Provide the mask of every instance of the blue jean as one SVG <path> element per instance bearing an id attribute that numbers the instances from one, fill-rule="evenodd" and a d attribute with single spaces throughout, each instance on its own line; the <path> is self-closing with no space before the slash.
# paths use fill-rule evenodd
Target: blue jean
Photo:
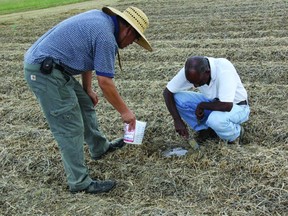
<path id="1" fill-rule="evenodd" d="M 209 127 L 212 128 L 221 139 L 229 141 L 234 141 L 238 136 L 239 138 L 241 128 L 240 125 L 249 119 L 250 109 L 249 105 L 238 105 L 234 104 L 230 112 L 204 110 L 204 117 L 199 123 L 195 114 L 195 111 L 198 104 L 202 102 L 209 102 L 213 101 L 209 99 L 202 94 L 197 92 L 185 91 L 174 93 L 174 98 L 176 105 L 178 111 L 181 117 L 193 130 L 197 131 L 205 129 Z"/>
<path id="2" fill-rule="evenodd" d="M 84 151 L 83 147 L 84 141 L 88 144 L 91 156 L 92 157 L 96 157 L 102 154 L 108 149 L 109 145 L 108 141 L 98 128 L 97 117 L 92 101 L 78 81 L 73 77 L 64 74 L 54 68 L 51 74 L 42 74 L 40 71 L 40 65 L 24 64 L 25 78 L 31 90 L 32 90 L 41 106 L 44 114 L 47 120 L 53 135 L 57 142 L 59 147 L 66 174 L 69 187 L 71 191 L 84 190 L 92 181 L 88 174 L 88 170 L 85 164 L 84 157 Z"/>

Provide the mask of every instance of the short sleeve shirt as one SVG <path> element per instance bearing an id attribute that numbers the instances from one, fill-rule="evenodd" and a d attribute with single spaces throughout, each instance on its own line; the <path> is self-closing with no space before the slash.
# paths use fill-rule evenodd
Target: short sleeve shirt
<path id="1" fill-rule="evenodd" d="M 47 57 L 52 57 L 56 62 L 68 67 L 72 74 L 78 74 L 87 71 L 95 70 L 96 74 L 101 76 L 114 77 L 115 63 L 115 58 L 118 48 L 117 42 L 114 34 L 115 32 L 115 26 L 112 17 L 99 10 L 92 10 L 73 16 L 61 22 L 48 31 L 31 46 L 26 53 L 24 59 L 25 62 L 31 64 L 39 64 Z"/>
<path id="2" fill-rule="evenodd" d="M 208 86 L 207 84 L 196 88 L 209 99 L 217 98 L 223 102 L 232 102 L 237 103 L 244 100 L 247 100 L 247 92 L 244 87 L 236 70 L 232 63 L 226 59 L 222 58 L 216 58 L 206 57 L 209 61 L 211 72 L 211 80 Z M 185 74 L 185 70 L 183 67 L 169 83 L 168 81 L 167 87 L 170 92 L 175 93 L 181 91 L 189 90 L 194 87 L 186 78 Z"/>

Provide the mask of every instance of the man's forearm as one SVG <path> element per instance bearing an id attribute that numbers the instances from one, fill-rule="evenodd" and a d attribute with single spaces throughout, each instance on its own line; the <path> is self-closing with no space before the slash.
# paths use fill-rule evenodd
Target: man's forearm
<path id="1" fill-rule="evenodd" d="M 166 87 L 165 90 L 163 92 L 164 99 L 166 104 L 167 108 L 171 115 L 175 122 L 176 121 L 180 121 L 181 119 L 181 118 L 178 112 L 177 108 L 175 104 L 173 92 L 172 94 Z"/>
<path id="2" fill-rule="evenodd" d="M 82 79 L 82 83 L 83 89 L 87 92 L 92 89 L 92 71 L 88 71 L 86 72 L 81 74 Z"/>
<path id="3" fill-rule="evenodd" d="M 227 112 L 231 111 L 232 107 L 233 107 L 233 103 L 231 102 L 211 101 L 213 102 L 202 102 L 198 104 L 198 107 L 201 109 L 205 110 L 220 111 L 229 111 Z"/>
<path id="4" fill-rule="evenodd" d="M 112 79 L 111 78 L 98 76 L 97 78 L 98 80 L 99 85 L 104 95 L 107 100 L 121 115 L 127 112 L 129 112 L 129 109 L 122 98 L 118 92 L 114 83 Z"/>

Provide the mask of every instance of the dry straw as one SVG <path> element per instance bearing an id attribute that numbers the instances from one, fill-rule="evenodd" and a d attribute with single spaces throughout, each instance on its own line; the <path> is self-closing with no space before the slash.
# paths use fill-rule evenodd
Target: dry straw
<path id="1" fill-rule="evenodd" d="M 287 35 L 288 29 L 286 11 L 287 7 L 283 1 L 247 1 L 243 4 L 238 1 L 218 1 L 209 6 L 208 2 L 183 0 L 177 2 L 170 0 L 139 1 L 134 4 L 145 11 L 150 20 L 150 26 L 145 33 L 153 42 L 156 52 L 148 53 L 134 45 L 123 51 L 124 72 L 117 71 L 115 82 L 124 99 L 139 119 L 148 122 L 143 144 L 139 146 L 128 146 L 98 161 L 91 161 L 86 144 L 84 145 L 86 161 L 90 171 L 90 175 L 97 179 L 117 179 L 118 185 L 111 193 L 93 196 L 80 193 L 73 195 L 68 192 L 59 150 L 40 109 L 34 97 L 24 81 L 22 63 L 24 52 L 37 38 L 53 25 L 67 17 L 81 11 L 76 9 L 63 13 L 56 13 L 52 16 L 39 15 L 38 19 L 26 18 L 0 22 L 0 41 L 1 45 L 0 56 L 1 60 L 0 77 L 0 117 L 1 121 L 0 138 L 0 168 L 1 172 L 0 187 L 1 192 L 0 205 L 0 215 L 148 215 L 246 215 L 287 215 L 288 197 L 288 149 L 287 102 L 288 82 Z M 201 148 L 201 152 L 195 152 L 175 133 L 172 119 L 169 115 L 164 103 L 162 92 L 168 81 L 183 65 L 185 58 L 193 54 L 227 57 L 235 64 L 249 93 L 251 106 L 251 119 L 244 125 L 246 133 L 243 146 L 223 144 L 217 140 L 208 140 Z M 105 100 L 94 79 L 93 84 L 98 93 L 100 101 L 96 109 L 101 128 L 110 140 L 122 135 L 123 125 L 118 113 Z M 174 147 L 182 147 L 190 150 L 185 157 L 164 158 L 161 151 Z M 123 0 L 111 6 L 124 10 L 128 6 Z"/>

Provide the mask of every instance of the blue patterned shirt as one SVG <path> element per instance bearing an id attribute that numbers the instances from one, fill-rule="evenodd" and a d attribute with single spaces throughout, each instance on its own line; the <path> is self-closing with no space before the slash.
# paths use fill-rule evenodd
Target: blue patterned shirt
<path id="1" fill-rule="evenodd" d="M 56 63 L 60 64 L 72 74 L 77 74 L 88 71 L 95 70 L 97 75 L 109 77 L 114 77 L 115 71 L 115 57 L 117 53 L 118 47 L 115 35 L 117 35 L 119 27 L 115 17 L 112 17 L 99 10 L 91 10 L 86 12 L 73 16 L 63 21 L 51 29 L 42 36 L 29 48 L 24 57 L 24 61 L 29 64 L 39 64 L 47 57 L 52 57 Z"/>

